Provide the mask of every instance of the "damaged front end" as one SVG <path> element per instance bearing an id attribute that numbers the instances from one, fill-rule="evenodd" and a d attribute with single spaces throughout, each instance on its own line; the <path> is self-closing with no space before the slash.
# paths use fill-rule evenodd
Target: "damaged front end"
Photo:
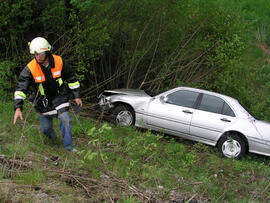
<path id="1" fill-rule="evenodd" d="M 111 102 L 111 100 L 110 96 L 107 96 L 102 93 L 98 98 L 99 98 L 98 107 L 100 112 L 102 112 L 106 114 L 109 114 L 110 110 L 110 109 L 114 108 L 114 106 Z"/>
<path id="2" fill-rule="evenodd" d="M 99 110 L 105 114 L 109 114 L 111 109 L 115 107 L 114 102 L 126 102 L 128 103 L 135 99 L 133 98 L 135 97 L 145 97 L 145 96 L 149 97 L 143 90 L 125 89 L 117 89 L 113 90 L 106 90 L 102 93 L 100 94 L 98 98 L 99 100 L 98 107 L 99 105 Z M 131 99 L 127 99 L 131 97 L 132 97 Z"/>

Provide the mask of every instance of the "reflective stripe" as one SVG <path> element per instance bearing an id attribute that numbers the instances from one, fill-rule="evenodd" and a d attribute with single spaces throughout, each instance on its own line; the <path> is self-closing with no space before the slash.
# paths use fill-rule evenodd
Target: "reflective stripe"
<path id="1" fill-rule="evenodd" d="M 24 100 L 25 98 L 19 95 L 17 95 L 13 98 L 16 100 L 16 99 L 20 99 Z"/>
<path id="2" fill-rule="evenodd" d="M 61 110 L 60 109 L 70 106 L 69 105 L 69 103 L 64 103 L 60 105 L 55 108 L 56 110 L 54 110 L 47 112 L 41 114 L 43 115 L 53 115 L 57 114 L 57 110 Z"/>
<path id="3" fill-rule="evenodd" d="M 36 77 L 35 80 L 35 81 L 40 82 L 42 82 L 44 78 L 43 76 L 38 76 L 40 77 Z"/>
<path id="4" fill-rule="evenodd" d="M 55 108 L 57 110 L 64 108 L 69 106 L 69 103 L 64 103 L 60 105 Z"/>
<path id="5" fill-rule="evenodd" d="M 76 83 L 68 83 L 69 88 L 71 89 L 75 89 L 80 87 L 80 85 L 78 81 L 74 82 Z"/>
<path id="6" fill-rule="evenodd" d="M 54 76 L 61 75 L 61 71 L 59 70 L 60 71 L 53 72 L 53 74 Z"/>
<path id="7" fill-rule="evenodd" d="M 55 110 L 51 110 L 53 111 L 46 112 L 41 114 L 44 115 L 56 115 L 57 113 L 57 111 Z"/>
<path id="8" fill-rule="evenodd" d="M 20 99 L 24 100 L 26 97 L 27 96 L 23 93 L 25 92 L 19 91 L 15 91 L 14 95 L 14 99 Z"/>
<path id="9" fill-rule="evenodd" d="M 43 95 L 44 97 L 45 94 L 44 89 L 41 83 L 39 86 L 39 90 L 42 96 Z"/>
<path id="10" fill-rule="evenodd" d="M 63 83 L 63 82 L 62 78 L 60 78 L 56 81 L 58 81 L 60 87 Z"/>

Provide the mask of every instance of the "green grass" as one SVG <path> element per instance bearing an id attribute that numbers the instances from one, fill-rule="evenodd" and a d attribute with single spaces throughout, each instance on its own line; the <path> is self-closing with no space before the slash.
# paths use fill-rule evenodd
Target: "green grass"
<path id="1" fill-rule="evenodd" d="M 1 119 L 0 155 L 5 158 L 0 158 L 0 201 L 16 201 L 35 202 L 40 195 L 46 196 L 47 201 L 66 202 L 125 202 L 129 203 L 142 202 L 149 198 L 153 201 L 183 200 L 187 201 L 193 198 L 201 202 L 266 202 L 270 200 L 270 186 L 269 182 L 270 170 L 269 166 L 270 162 L 268 157 L 250 154 L 240 160 L 222 158 L 217 149 L 206 145 L 133 128 L 124 128 L 116 127 L 104 122 L 100 123 L 72 114 L 74 144 L 79 150 L 78 154 L 74 155 L 64 149 L 58 127 L 59 123 L 55 120 L 55 128 L 58 134 L 57 144 L 45 139 L 39 130 L 39 120 L 35 112 L 31 111 L 28 117 L 14 126 L 11 122 L 13 118 L 13 108 L 12 103 L 0 103 Z M 31 107 L 30 103 L 25 105 L 24 116 Z M 20 194 L 20 190 L 24 192 L 24 198 Z"/>

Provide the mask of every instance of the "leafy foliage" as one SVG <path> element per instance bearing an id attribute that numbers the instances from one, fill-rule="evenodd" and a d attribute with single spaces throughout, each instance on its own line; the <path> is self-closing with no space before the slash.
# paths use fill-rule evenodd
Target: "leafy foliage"
<path id="1" fill-rule="evenodd" d="M 17 0 L 13 1 L 1 1 L 0 8 L 0 42 L 1 52 L 0 57 L 10 57 L 10 55 L 18 55 L 22 53 L 21 50 L 25 50 L 25 43 L 23 45 L 24 37 L 30 30 L 31 25 L 33 24 L 32 17 L 33 10 L 32 9 L 32 0 L 28 0 L 22 1 Z"/>
<path id="2" fill-rule="evenodd" d="M 13 70 L 16 65 L 15 64 L 15 63 L 8 61 L 2 61 L 4 62 L 0 62 L 0 97 L 3 99 L 9 98 L 11 91 L 13 90 L 16 83 L 14 85 L 14 81 L 18 80 L 17 79 L 16 75 L 13 74 L 14 71 Z"/>
<path id="3" fill-rule="evenodd" d="M 267 98 L 268 92 L 267 75 L 265 71 L 261 72 L 259 67 L 263 67 L 264 70 L 268 69 L 268 62 L 263 61 L 267 56 L 267 46 L 269 42 L 269 28 L 268 24 L 269 2 L 265 0 L 254 1 L 250 0 L 244 2 L 240 1 L 204 0 L 206 1 L 194 0 L 189 1 L 181 0 L 128 0 L 123 4 L 121 0 L 99 1 L 60 0 L 54 1 L 50 0 L 38 2 L 33 0 L 17 1 L 6 0 L 1 2 L 0 9 L 0 51 L 1 62 L 5 61 L 11 64 L 19 64 L 22 68 L 30 59 L 27 43 L 37 36 L 45 36 L 53 46 L 53 52 L 63 56 L 74 68 L 82 85 L 85 99 L 90 100 L 98 95 L 103 89 L 120 88 L 126 87 L 143 89 L 150 93 L 158 93 L 169 88 L 180 85 L 184 85 L 205 88 L 236 97 L 250 109 L 261 118 L 266 118 L 269 113 Z M 18 75 L 18 69 L 9 69 L 13 75 Z M 257 64 L 250 60 L 260 60 Z M 259 47 L 260 53 L 254 45 Z M 259 92 L 266 97 L 261 97 Z M 3 85 L 7 81 L 1 81 Z"/>

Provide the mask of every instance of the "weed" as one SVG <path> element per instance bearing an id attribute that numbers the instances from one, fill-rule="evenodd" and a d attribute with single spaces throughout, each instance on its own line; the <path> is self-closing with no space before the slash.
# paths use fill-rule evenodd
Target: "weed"
<path id="1" fill-rule="evenodd" d="M 46 179 L 46 175 L 42 170 L 38 169 L 34 170 L 31 170 L 25 173 L 20 173 L 14 177 L 14 180 L 18 181 L 19 183 L 24 184 L 36 185 L 36 184 L 44 182 Z"/>
<path id="2" fill-rule="evenodd" d="M 95 159 L 98 155 L 98 153 L 91 150 L 86 150 L 88 151 L 83 150 L 81 151 L 80 152 L 79 150 L 78 155 L 82 155 L 82 159 L 79 160 L 80 167 L 82 167 L 88 162 L 94 161 L 94 157 Z"/>
<path id="3" fill-rule="evenodd" d="M 133 196 L 132 194 L 128 196 L 124 193 L 123 193 L 122 197 L 122 201 L 119 201 L 118 199 L 117 203 L 138 203 L 138 201 L 136 201 L 136 200 Z"/>
<path id="4" fill-rule="evenodd" d="M 7 167 L 4 165 L 0 167 L 0 180 L 3 179 L 8 178 L 6 177 L 7 173 Z"/>
<path id="5" fill-rule="evenodd" d="M 193 150 L 192 148 L 193 151 L 198 153 L 209 152 L 209 146 L 206 145 L 202 143 L 198 142 L 193 145 Z"/>
<path id="6" fill-rule="evenodd" d="M 92 196 L 96 193 L 102 196 L 105 184 L 109 194 L 113 194 L 117 191 L 122 192 L 117 195 L 119 203 L 124 202 L 130 203 L 137 202 L 139 197 L 134 195 L 128 190 L 129 186 L 120 184 L 124 182 L 138 187 L 136 191 L 151 191 L 151 197 L 157 195 L 167 200 L 171 190 L 187 197 L 197 194 L 198 199 L 202 198 L 204 203 L 206 198 L 214 202 L 239 202 L 243 201 L 265 202 L 269 201 L 269 178 L 270 172 L 269 168 L 270 162 L 268 158 L 255 155 L 249 155 L 240 160 L 226 159 L 219 156 L 216 149 L 203 144 L 190 142 L 154 133 L 149 130 L 145 131 L 140 131 L 133 127 L 124 128 L 114 127 L 107 123 L 96 124 L 90 120 L 80 118 L 83 129 L 75 126 L 74 141 L 81 150 L 75 155 L 68 153 L 65 149 L 54 144 L 48 144 L 39 130 L 39 122 L 35 113 L 26 123 L 23 136 L 19 146 L 17 144 L 22 135 L 20 125 L 13 126 L 9 123 L 13 113 L 1 113 L 0 120 L 0 126 L 2 130 L 0 140 L 0 153 L 10 158 L 10 164 L 0 163 L 0 179 L 8 179 L 11 170 L 18 170 L 17 175 L 13 177 L 13 181 L 19 186 L 32 185 L 48 185 L 48 182 L 55 184 L 55 187 L 46 187 L 47 195 L 54 196 L 60 195 L 61 202 L 79 201 L 82 196 L 87 198 L 86 191 L 93 191 Z M 30 169 L 21 167 L 11 168 L 13 159 L 17 162 L 18 157 L 21 164 L 24 160 L 33 162 Z M 50 159 L 52 152 L 58 156 L 57 165 Z M 104 174 L 111 176 L 113 181 L 109 183 L 109 179 L 103 180 Z M 103 202 L 110 201 L 105 193 Z M 68 179 L 73 180 L 72 185 L 64 181 Z M 13 108 L 11 104 L 6 104 L 9 111 Z M 29 202 L 34 201 L 33 196 L 29 196 Z M 76 181 L 69 177 L 82 178 Z M 50 158 L 46 162 L 44 157 Z M 3 192 L 0 185 L 0 194 Z M 93 185 L 88 185 L 92 181 Z"/>
<path id="7" fill-rule="evenodd" d="M 10 154 L 15 154 L 16 152 L 17 156 L 19 156 L 23 157 L 27 151 L 28 150 L 28 146 L 26 145 L 22 145 L 22 144 L 19 146 L 9 143 L 10 144 L 6 144 L 5 146 L 7 150 L 8 150 Z"/>

